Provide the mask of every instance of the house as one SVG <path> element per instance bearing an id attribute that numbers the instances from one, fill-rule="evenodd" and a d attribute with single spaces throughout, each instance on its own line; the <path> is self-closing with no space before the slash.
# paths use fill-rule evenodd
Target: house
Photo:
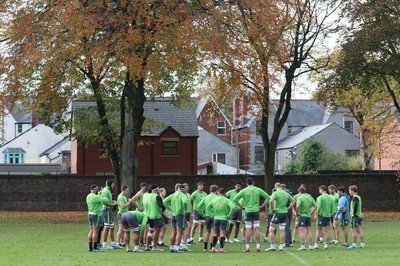
<path id="1" fill-rule="evenodd" d="M 157 175 L 197 175 L 197 145 L 198 131 L 197 126 L 196 111 L 193 106 L 186 106 L 184 109 L 176 105 L 171 98 L 156 98 L 153 100 L 145 102 L 144 109 L 144 115 L 146 118 L 144 129 L 141 135 L 141 144 L 138 148 L 138 175 L 142 176 Z M 75 174 L 86 175 L 107 175 L 112 173 L 112 167 L 110 161 L 102 155 L 101 144 L 86 147 L 75 139 L 72 141 L 71 158 L 71 172 Z M 74 101 L 72 104 L 73 111 L 80 108 L 84 108 L 95 104 L 94 102 L 82 101 Z"/>
<path id="2" fill-rule="evenodd" d="M 378 171 L 387 170 L 391 170 L 400 171 L 400 155 L 399 151 L 400 145 L 400 116 L 398 116 L 390 125 L 383 130 L 378 141 L 379 141 L 376 153 L 374 157 L 374 170 L 380 170 Z"/>
<path id="3" fill-rule="evenodd" d="M 52 128 L 43 124 L 39 124 L 32 127 L 4 144 L 0 148 L 0 162 L 7 164 L 50 164 L 54 163 L 59 164 L 62 162 L 62 154 L 70 151 L 71 145 L 68 134 L 56 134 Z"/>
<path id="4" fill-rule="evenodd" d="M 199 126 L 198 129 L 199 134 L 198 143 L 198 165 L 202 170 L 205 164 L 215 162 L 236 169 L 237 165 L 237 151 L 235 147 L 224 141 L 217 136 L 207 131 Z"/>
<path id="5" fill-rule="evenodd" d="M 359 138 L 342 127 L 333 122 L 328 124 L 316 125 L 302 128 L 292 134 L 281 140 L 279 142 L 277 146 L 276 157 L 276 164 L 275 166 L 278 173 L 282 173 L 282 172 L 287 164 L 295 162 L 302 149 L 305 140 L 312 137 L 318 138 L 320 140 L 331 150 L 342 154 L 351 155 L 359 154 L 360 150 L 360 143 Z"/>
<path id="6" fill-rule="evenodd" d="M 17 104 L 15 108 L 7 108 L 4 115 L 0 117 L 0 124 L 1 128 L 0 133 L 0 146 L 1 146 L 13 139 L 24 132 L 32 127 L 32 112 L 28 112 L 21 104 Z"/>
<path id="7" fill-rule="evenodd" d="M 227 143 L 231 143 L 232 124 L 231 123 L 224 113 L 219 107 L 217 103 L 210 97 L 208 98 L 201 98 L 197 105 L 196 114 L 198 126 L 216 136 Z"/>
<path id="8" fill-rule="evenodd" d="M 264 153 L 263 142 L 260 133 L 261 124 L 260 119 L 260 111 L 253 107 L 247 97 L 243 96 L 242 98 L 235 97 L 233 104 L 234 120 L 233 120 L 232 145 L 239 145 L 240 155 L 240 168 L 247 171 L 260 174 L 264 172 Z M 338 122 L 337 126 L 345 129 L 346 125 L 348 132 L 352 131 L 353 136 L 347 135 L 351 140 L 353 147 L 360 147 L 359 140 L 356 135 L 358 125 L 354 118 L 350 117 L 344 108 L 338 108 L 339 112 L 328 111 L 316 101 L 312 100 L 291 100 L 291 109 L 287 120 L 281 132 L 278 140 L 278 144 L 286 138 L 301 131 L 304 128 L 317 125 L 330 124 L 334 122 Z M 268 133 L 272 135 L 273 122 L 277 108 L 278 100 L 271 101 Z M 277 156 L 275 164 L 277 174 L 284 166 L 286 161 L 282 161 L 281 157 Z M 350 131 L 350 121 L 353 127 Z"/>

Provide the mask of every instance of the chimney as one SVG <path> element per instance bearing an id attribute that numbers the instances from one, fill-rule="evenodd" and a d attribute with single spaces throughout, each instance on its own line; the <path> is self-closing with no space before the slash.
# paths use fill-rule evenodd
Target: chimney
<path id="1" fill-rule="evenodd" d="M 241 101 L 241 120 L 240 118 L 241 125 L 245 125 L 246 121 L 247 123 L 246 119 L 249 109 L 249 100 L 247 95 L 243 95 Z"/>
<path id="2" fill-rule="evenodd" d="M 239 121 L 241 113 L 241 111 L 240 100 L 238 96 L 235 96 L 234 100 L 233 101 L 233 125 L 234 127 L 239 126 Z"/>

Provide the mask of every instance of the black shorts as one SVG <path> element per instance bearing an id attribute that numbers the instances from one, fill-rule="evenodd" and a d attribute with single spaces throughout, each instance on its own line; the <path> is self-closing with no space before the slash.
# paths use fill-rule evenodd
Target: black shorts
<path id="1" fill-rule="evenodd" d="M 149 219 L 149 228 L 161 228 L 164 224 L 164 222 L 163 218 L 158 218 L 156 219 Z"/>
<path id="2" fill-rule="evenodd" d="M 310 227 L 311 225 L 311 218 L 309 217 L 298 217 L 298 219 L 297 226 L 300 227 Z"/>
<path id="3" fill-rule="evenodd" d="M 267 224 L 268 222 L 271 223 L 273 215 L 274 214 L 268 214 L 267 217 Z"/>
<path id="4" fill-rule="evenodd" d="M 168 219 L 163 217 L 163 219 L 162 217 L 164 225 L 168 225 Z"/>
<path id="5" fill-rule="evenodd" d="M 318 216 L 317 222 L 317 226 L 322 227 L 330 226 L 330 221 L 331 217 L 324 217 L 320 216 L 319 218 Z"/>
<path id="6" fill-rule="evenodd" d="M 204 221 L 205 219 L 205 217 L 201 216 L 197 210 L 195 210 L 194 213 L 194 220 L 197 221 Z"/>
<path id="7" fill-rule="evenodd" d="M 360 218 L 356 216 L 355 216 L 351 218 L 351 228 L 355 228 L 359 226 L 361 226 L 362 218 Z"/>
<path id="8" fill-rule="evenodd" d="M 122 214 L 120 212 L 119 214 L 118 212 L 117 217 L 118 224 L 121 224 L 121 218 Z"/>
<path id="9" fill-rule="evenodd" d="M 190 212 L 188 212 L 185 214 L 186 224 L 187 225 L 189 225 L 191 216 Z"/>
<path id="10" fill-rule="evenodd" d="M 334 221 L 338 221 L 338 218 L 334 216 L 336 215 L 334 214 L 332 214 L 331 217 L 331 223 L 333 224 Z"/>
<path id="11" fill-rule="evenodd" d="M 288 214 L 286 213 L 277 213 L 275 214 L 274 214 L 272 218 L 271 223 L 276 224 L 286 224 L 288 218 Z"/>
<path id="12" fill-rule="evenodd" d="M 241 222 L 242 218 L 242 209 L 238 208 L 240 209 L 235 210 L 232 215 L 231 219 L 232 221 Z"/>
<path id="13" fill-rule="evenodd" d="M 210 217 L 206 216 L 208 217 L 205 217 L 205 225 L 206 229 L 211 229 L 213 225 L 214 218 Z"/>
<path id="14" fill-rule="evenodd" d="M 186 226 L 186 219 L 184 215 L 182 214 L 176 216 L 172 216 L 171 222 L 172 228 L 177 228 L 175 227 L 181 228 L 185 228 Z"/>
<path id="15" fill-rule="evenodd" d="M 246 212 L 246 216 L 245 221 L 260 221 L 260 213 L 258 212 Z"/>
<path id="16" fill-rule="evenodd" d="M 344 219 L 339 219 L 339 225 L 342 226 L 347 226 L 348 224 L 348 220 Z"/>
<path id="17" fill-rule="evenodd" d="M 138 227 L 139 225 L 139 224 L 135 215 L 129 212 L 122 214 L 121 219 L 121 224 L 125 227 Z"/>
<path id="18" fill-rule="evenodd" d="M 102 211 L 102 215 L 103 221 L 105 226 L 114 226 L 114 221 L 113 212 L 112 208 L 107 208 Z"/>
<path id="19" fill-rule="evenodd" d="M 88 214 L 88 218 L 89 226 L 93 226 L 98 227 L 102 226 L 103 222 L 102 221 L 102 217 L 103 216 L 99 215 Z"/>
<path id="20" fill-rule="evenodd" d="M 214 219 L 213 226 L 214 230 L 218 230 L 227 231 L 227 227 L 228 223 L 226 220 L 220 220 Z"/>

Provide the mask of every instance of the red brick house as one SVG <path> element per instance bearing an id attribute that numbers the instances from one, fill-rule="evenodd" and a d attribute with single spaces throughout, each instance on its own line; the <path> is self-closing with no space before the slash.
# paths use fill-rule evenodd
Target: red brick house
<path id="1" fill-rule="evenodd" d="M 190 106 L 183 109 L 175 105 L 170 98 L 158 98 L 146 102 L 144 108 L 144 115 L 147 121 L 151 120 L 157 123 L 150 127 L 143 132 L 141 140 L 143 144 L 138 147 L 138 154 L 139 176 L 160 175 L 197 175 L 197 143 L 198 133 L 195 108 Z M 103 175 L 112 173 L 112 169 L 110 161 L 106 158 L 102 158 L 101 145 L 94 145 L 86 148 L 76 140 L 72 140 L 71 151 L 71 173 L 83 175 Z M 94 102 L 80 101 L 73 102 L 73 109 L 94 105 Z"/>
<path id="2" fill-rule="evenodd" d="M 218 137 L 222 140 L 230 144 L 231 142 L 232 124 L 222 111 L 214 100 L 211 97 L 207 99 L 200 99 L 199 103 L 198 103 L 196 112 L 198 125 L 205 130 Z"/>

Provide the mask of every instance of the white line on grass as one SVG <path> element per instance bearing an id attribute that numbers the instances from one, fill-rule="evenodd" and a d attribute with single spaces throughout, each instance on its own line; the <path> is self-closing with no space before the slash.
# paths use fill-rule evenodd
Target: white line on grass
<path id="1" fill-rule="evenodd" d="M 302 265 L 307 266 L 311 266 L 308 262 L 303 259 L 295 254 L 287 251 L 285 251 L 285 252 L 293 257 L 301 263 Z"/>

